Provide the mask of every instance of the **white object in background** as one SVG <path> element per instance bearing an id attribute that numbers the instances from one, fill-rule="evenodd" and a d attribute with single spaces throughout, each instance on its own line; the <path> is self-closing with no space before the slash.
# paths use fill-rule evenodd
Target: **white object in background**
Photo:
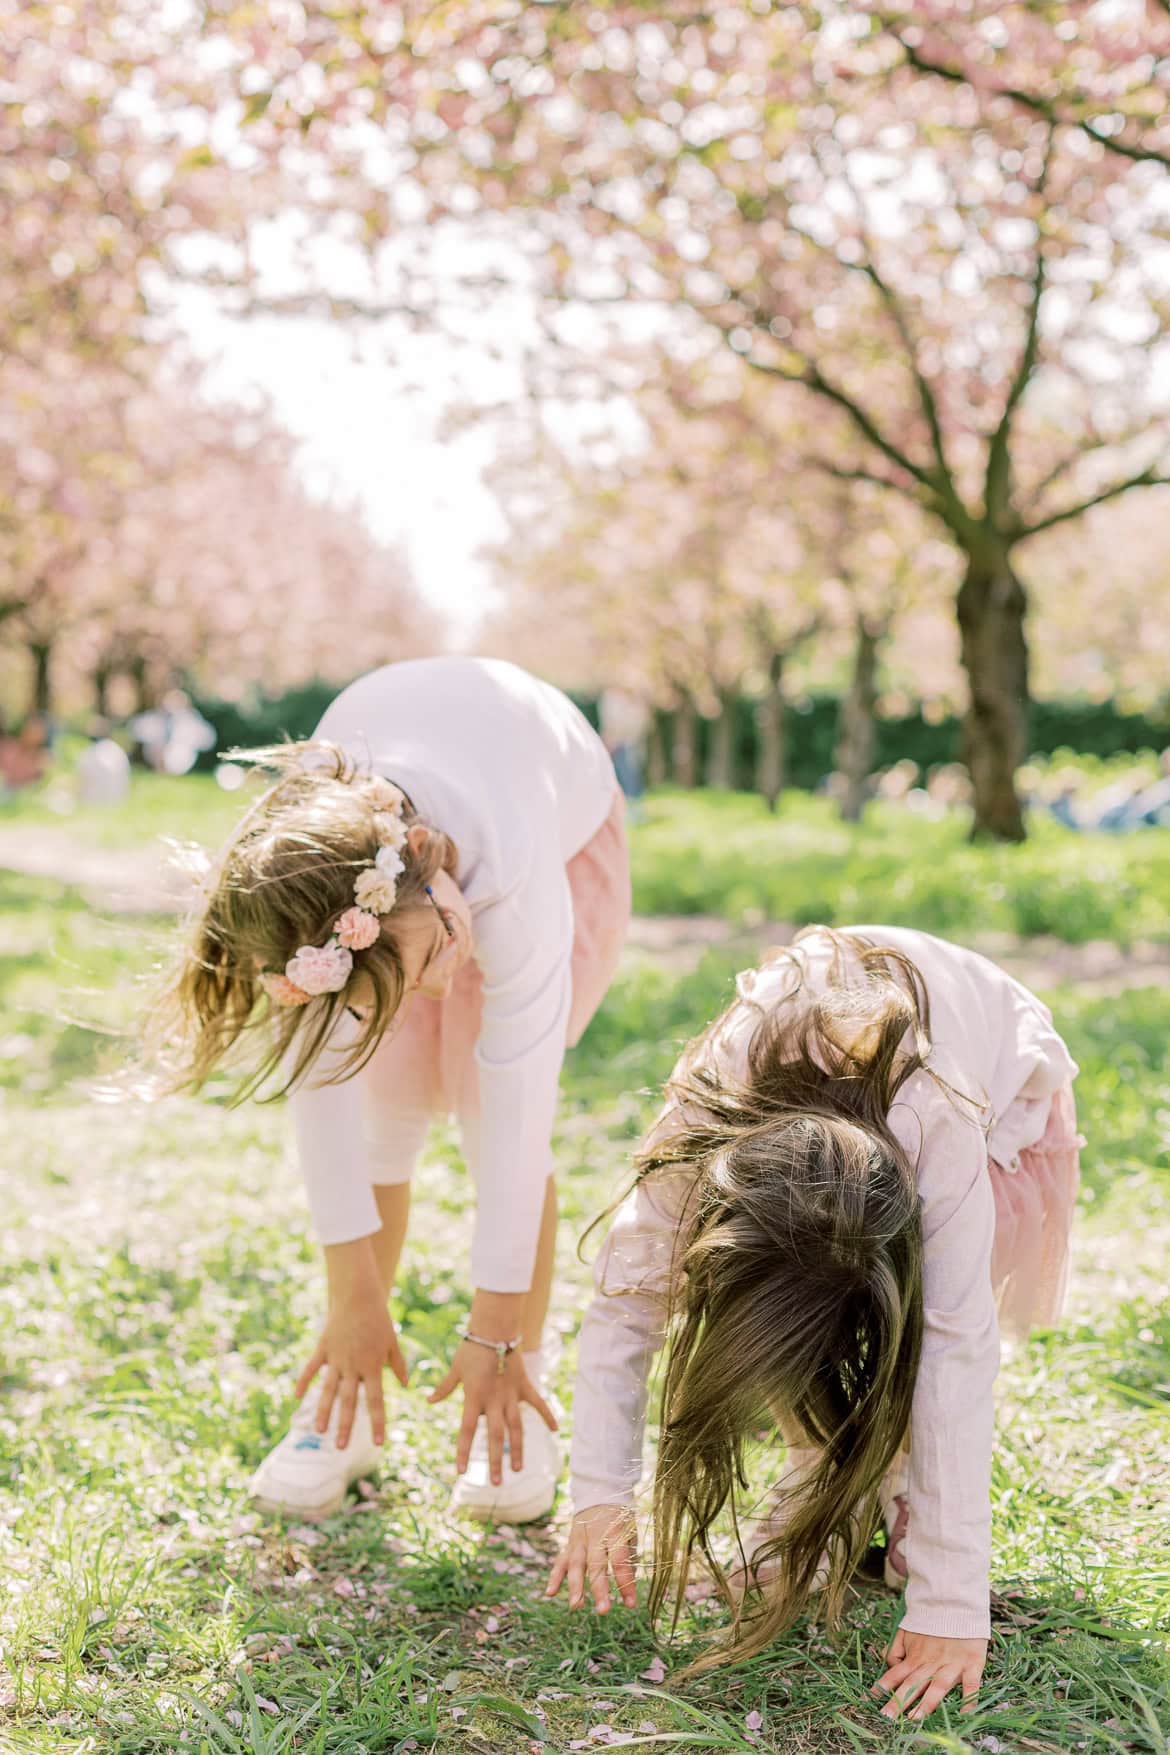
<path id="1" fill-rule="evenodd" d="M 120 746 L 111 739 L 103 738 L 88 745 L 81 755 L 77 764 L 78 800 L 83 805 L 92 804 L 113 805 L 123 802 L 130 792 L 131 774 L 129 759 Z"/>

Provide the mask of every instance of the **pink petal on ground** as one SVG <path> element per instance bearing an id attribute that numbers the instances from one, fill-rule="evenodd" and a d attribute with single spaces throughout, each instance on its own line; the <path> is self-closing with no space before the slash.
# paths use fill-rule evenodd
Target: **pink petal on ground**
<path id="1" fill-rule="evenodd" d="M 558 1672 L 563 1672 L 572 1668 L 574 1661 L 573 1657 L 569 1657 L 559 1663 L 558 1668 Z"/>
<path id="2" fill-rule="evenodd" d="M 334 1594 L 344 1598 L 353 1598 L 356 1594 L 356 1588 L 348 1577 L 342 1576 L 335 1579 L 332 1587 Z"/>
<path id="3" fill-rule="evenodd" d="M 639 1734 L 653 1735 L 657 1733 L 658 1727 L 654 1721 L 641 1721 L 637 1727 Z"/>
<path id="4" fill-rule="evenodd" d="M 499 1629 L 499 1621 L 496 1616 L 492 1615 L 487 1617 L 484 1623 L 484 1629 L 487 1633 L 492 1634 L 496 1633 Z"/>
<path id="5" fill-rule="evenodd" d="M 647 1669 L 640 1673 L 641 1679 L 654 1684 L 659 1684 L 665 1679 L 666 1673 L 664 1662 L 660 1656 L 655 1655 Z"/>
<path id="6" fill-rule="evenodd" d="M 761 1729 L 763 1725 L 763 1714 L 757 1710 L 750 1711 L 745 1720 L 745 1728 L 750 1731 L 755 1731 Z"/>

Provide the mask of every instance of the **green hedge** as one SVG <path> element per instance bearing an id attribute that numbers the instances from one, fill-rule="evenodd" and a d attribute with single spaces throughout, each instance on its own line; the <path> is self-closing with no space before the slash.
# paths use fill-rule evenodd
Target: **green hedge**
<path id="1" fill-rule="evenodd" d="M 1160 713 L 1126 714 L 1112 704 L 1042 701 L 1033 703 L 1030 718 L 1030 754 L 1042 757 L 1063 749 L 1102 758 L 1170 747 L 1170 700 Z M 787 710 L 787 784 L 811 791 L 834 768 L 839 704 L 837 697 L 819 695 Z M 880 771 L 907 757 L 926 768 L 960 759 L 960 722 L 955 716 L 931 724 L 918 709 L 909 714 L 878 719 L 874 768 Z M 741 790 L 753 789 L 758 742 L 757 703 L 743 699 L 736 704 L 734 785 Z M 700 720 L 698 730 L 700 773 L 704 773 L 711 740 L 712 721 Z M 672 714 L 659 713 L 659 729 L 670 748 Z"/>
<path id="2" fill-rule="evenodd" d="M 1148 715 L 1126 714 L 1111 704 L 1037 701 L 1031 711 L 1031 754 L 1046 755 L 1065 749 L 1101 758 L 1170 746 L 1170 704 Z M 318 681 L 274 698 L 259 695 L 241 704 L 202 699 L 195 703 L 217 730 L 217 750 L 309 736 L 338 690 L 335 685 Z M 787 718 L 788 784 L 811 791 L 833 769 L 839 705 L 836 697 L 820 696 L 790 707 Z M 907 757 L 926 767 L 959 759 L 959 721 L 953 717 L 932 724 L 917 712 L 878 720 L 875 768 L 883 769 Z M 736 704 L 735 785 L 745 790 L 753 788 L 757 749 L 757 703 L 743 699 Z M 699 721 L 700 772 L 704 771 L 711 734 L 711 721 Z M 596 702 L 575 696 L 592 723 L 597 723 Z M 671 714 L 658 715 L 669 748 Z M 203 767 L 215 766 L 216 750 L 200 760 Z"/>

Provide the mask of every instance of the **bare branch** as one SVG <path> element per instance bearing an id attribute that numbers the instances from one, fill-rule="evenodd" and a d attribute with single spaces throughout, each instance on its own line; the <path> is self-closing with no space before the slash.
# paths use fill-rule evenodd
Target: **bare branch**
<path id="1" fill-rule="evenodd" d="M 940 475 L 949 482 L 950 470 L 946 456 L 941 420 L 933 387 L 921 368 L 917 346 L 904 309 L 898 297 L 877 266 L 876 255 L 865 220 L 864 203 L 849 174 L 847 165 L 842 165 L 841 175 L 853 199 L 861 238 L 865 249 L 865 260 L 844 265 L 858 272 L 870 281 L 892 321 L 903 346 L 909 368 L 917 390 L 920 404 L 929 428 Z"/>
<path id="2" fill-rule="evenodd" d="M 869 413 L 844 390 L 825 377 L 815 363 L 805 360 L 802 369 L 790 371 L 747 354 L 744 361 L 757 370 L 803 387 L 839 406 L 848 416 L 860 433 L 899 469 L 905 471 L 921 484 L 929 496 L 932 509 L 952 528 L 956 528 L 965 515 L 960 504 L 940 492 L 940 484 L 932 472 L 911 459 L 883 433 Z"/>
<path id="3" fill-rule="evenodd" d="M 1031 380 L 1035 368 L 1039 343 L 1039 319 L 1046 283 L 1046 264 L 1043 235 L 1038 227 L 1031 296 L 1024 341 L 1016 371 L 1011 382 L 1000 421 L 990 440 L 986 472 L 985 501 L 988 514 L 996 520 L 1005 509 L 1010 487 L 1011 462 L 1010 441 L 1014 416 Z M 1036 194 L 1043 194 L 1049 173 L 1055 130 L 1050 127 L 1041 168 L 1034 186 Z"/>
<path id="4" fill-rule="evenodd" d="M 1057 461 L 1032 487 L 1023 503 L 1028 509 L 1037 506 L 1051 487 L 1088 456 L 1103 449 L 1121 451 L 1143 439 L 1148 438 L 1149 433 L 1148 422 L 1124 435 L 1100 436 L 1069 452 Z"/>
<path id="5" fill-rule="evenodd" d="M 845 483 L 866 482 L 901 494 L 917 504 L 921 504 L 921 496 L 915 489 L 888 476 L 860 467 L 847 468 L 833 463 L 821 457 L 804 455 L 800 459 L 800 467 L 812 469 Z"/>
<path id="6" fill-rule="evenodd" d="M 1132 489 L 1164 485 L 1170 486 L 1170 475 L 1158 475 L 1153 464 L 1140 473 L 1115 484 L 1080 502 L 1048 516 L 1016 533 L 1016 540 L 1022 540 L 1080 516 L 1091 508 L 1121 496 Z"/>
<path id="7" fill-rule="evenodd" d="M 999 87 L 999 94 L 1045 120 L 1053 127 L 1062 125 L 1078 129 L 1106 150 L 1135 162 L 1152 162 L 1170 169 L 1170 151 L 1129 143 L 1103 131 L 1098 125 L 1100 118 L 1061 112 L 1057 105 L 1032 93 L 1010 86 Z M 906 58 L 907 65 L 917 72 L 938 77 L 950 83 L 965 84 L 969 82 L 962 68 L 931 60 L 905 41 L 893 19 L 878 19 L 881 26 L 898 44 Z M 1167 0 L 1158 0 L 1165 6 Z"/>

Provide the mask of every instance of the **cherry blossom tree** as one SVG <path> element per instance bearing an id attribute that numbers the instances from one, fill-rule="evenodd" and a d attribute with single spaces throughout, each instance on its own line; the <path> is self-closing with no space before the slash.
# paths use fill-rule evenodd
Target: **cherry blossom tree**
<path id="1" fill-rule="evenodd" d="M 249 79 L 265 79 L 257 137 L 275 146 L 294 136 L 333 160 L 338 199 L 376 241 L 401 235 L 405 217 L 503 216 L 526 237 L 525 274 L 551 302 L 653 306 L 681 336 L 700 324 L 778 388 L 796 387 L 807 405 L 808 463 L 841 480 L 871 483 L 927 512 L 962 570 L 955 602 L 968 690 L 964 752 L 974 780 L 976 832 L 1014 839 L 1025 831 L 1012 776 L 1026 749 L 1029 672 L 1025 543 L 1096 505 L 1166 479 L 1166 423 L 1148 361 L 1164 308 L 1169 17 L 1158 7 L 1006 4 L 993 19 L 962 5 L 678 7 L 652 17 L 631 3 L 545 9 L 469 3 L 445 8 L 343 6 L 347 51 L 337 55 L 337 8 L 299 7 L 295 44 L 273 19 L 250 39 Z M 363 181 L 362 159 L 377 138 L 384 175 Z M 224 0 L 219 24 L 230 36 L 234 9 Z"/>
<path id="2" fill-rule="evenodd" d="M 694 778 L 697 717 L 711 720 L 707 782 L 721 788 L 733 783 L 736 712 L 744 697 L 756 699 L 759 728 L 758 788 L 774 807 L 784 781 L 785 686 L 791 673 L 839 686 L 846 673 L 850 800 L 859 795 L 872 756 L 878 649 L 903 612 L 944 602 L 949 582 L 946 547 L 932 539 L 920 512 L 889 503 L 867 484 L 844 484 L 800 467 L 799 410 L 727 352 L 685 370 L 667 356 L 635 401 L 642 425 L 637 441 L 619 449 L 605 427 L 573 450 L 554 443 L 539 419 L 527 423 L 491 479 L 510 515 L 511 532 L 494 556 L 509 605 L 495 634 L 499 646 L 582 688 L 615 683 L 673 711 L 673 771 L 684 782 Z M 927 674 L 920 657 L 915 678 L 924 689 L 946 685 Z"/>
<path id="3" fill-rule="evenodd" d="M 133 385 L 124 373 L 90 372 L 66 382 L 58 399 L 46 399 L 44 371 L 29 375 L 40 395 L 0 416 L 0 488 L 17 514 L 0 541 L 9 594 L 0 647 L 26 654 L 32 674 L 30 704 L 42 712 L 55 705 L 56 687 L 74 704 L 89 693 L 102 711 L 115 677 L 131 678 L 141 707 L 178 681 L 226 695 L 259 685 L 274 693 L 314 678 L 343 681 L 365 668 L 438 645 L 441 632 L 417 599 L 400 557 L 374 542 L 352 508 L 316 502 L 297 482 L 293 444 L 257 413 L 201 400 L 196 377 L 170 368 L 151 389 Z"/>

